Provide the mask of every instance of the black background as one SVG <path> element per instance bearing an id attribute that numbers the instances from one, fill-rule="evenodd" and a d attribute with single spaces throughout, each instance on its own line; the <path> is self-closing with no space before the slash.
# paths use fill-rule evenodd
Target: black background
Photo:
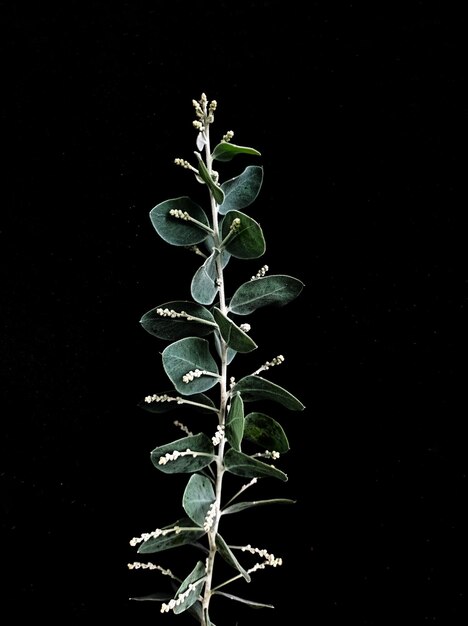
<path id="1" fill-rule="evenodd" d="M 1 457 L 2 611 L 13 610 L 12 624 L 29 614 L 67 624 L 120 618 L 126 623 L 191 623 L 191 617 L 160 616 L 157 604 L 128 602 L 128 597 L 157 590 L 165 582 L 158 573 L 128 572 L 125 564 L 136 557 L 127 540 L 177 518 L 185 478 L 163 476 L 152 467 L 148 454 L 154 446 L 179 436 L 166 415 L 156 419 L 136 406 L 143 396 L 167 388 L 158 353 L 166 345 L 142 331 L 138 321 L 144 312 L 166 300 L 187 298 L 196 259 L 163 243 L 152 229 L 147 212 L 161 200 L 186 194 L 204 202 L 202 191 L 189 174 L 171 163 L 175 157 L 189 158 L 195 148 L 191 100 L 204 92 L 219 103 L 213 134 L 234 130 L 236 142 L 260 149 L 265 170 L 264 188 L 249 213 L 262 224 L 268 249 L 262 262 L 237 263 L 230 282 L 250 276 L 265 261 L 273 273 L 290 273 L 307 283 L 302 296 L 288 307 L 257 314 L 250 322 L 260 350 L 245 361 L 249 370 L 281 352 L 287 361 L 270 376 L 305 401 L 306 412 L 279 414 L 293 449 L 281 462 L 290 475 L 288 484 L 258 486 L 256 493 L 298 498 L 295 507 L 248 512 L 231 523 L 231 533 L 284 557 L 283 568 L 258 573 L 250 586 L 240 584 L 238 594 L 277 605 L 276 611 L 256 612 L 229 602 L 214 609 L 217 626 L 302 619 L 321 625 L 462 624 L 466 615 L 466 449 L 466 318 L 468 275 L 466 268 L 466 20 L 446 3 L 408 2 L 402 4 L 349 2 L 140 2 L 71 0 L 63 4 L 1 2 L 2 89 L 1 333 L 2 413 Z M 242 156 L 219 170 L 224 179 L 240 172 L 252 160 Z M 190 567 L 176 550 L 153 560 L 164 566 Z M 193 429 L 199 416 L 184 412 L 183 418 Z"/>

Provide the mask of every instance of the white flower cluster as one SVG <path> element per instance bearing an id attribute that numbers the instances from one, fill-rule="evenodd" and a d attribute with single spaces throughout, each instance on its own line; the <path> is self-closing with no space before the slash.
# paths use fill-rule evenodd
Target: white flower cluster
<path id="1" fill-rule="evenodd" d="M 175 164 L 182 167 L 186 169 L 194 170 L 197 171 L 193 167 L 187 160 L 180 158 L 175 158 L 174 161 Z"/>
<path id="2" fill-rule="evenodd" d="M 169 212 L 170 215 L 176 218 L 188 221 L 191 219 L 189 214 L 187 211 L 183 211 L 179 209 L 171 209 Z"/>
<path id="3" fill-rule="evenodd" d="M 182 379 L 184 383 L 188 383 L 192 381 L 196 378 L 200 378 L 203 375 L 209 373 L 205 370 L 196 369 L 190 371 L 182 377 Z"/>
<path id="4" fill-rule="evenodd" d="M 241 225 L 241 221 L 240 218 L 235 218 L 232 222 L 230 227 L 230 231 L 235 232 L 239 229 Z"/>
<path id="5" fill-rule="evenodd" d="M 256 280 L 265 276 L 269 269 L 269 267 L 268 265 L 264 265 L 255 275 L 251 277 L 251 280 Z"/>
<path id="6" fill-rule="evenodd" d="M 205 532 L 209 531 L 213 525 L 216 515 L 216 504 L 217 503 L 213 502 L 207 512 L 203 525 Z"/>
<path id="7" fill-rule="evenodd" d="M 178 404 L 183 404 L 183 399 L 180 397 L 172 397 L 165 394 L 160 395 L 156 394 L 152 394 L 154 395 L 149 395 L 145 397 L 145 403 L 160 402 L 170 402 L 174 401 Z"/>
<path id="8" fill-rule="evenodd" d="M 243 552 L 247 551 L 253 554 L 258 554 L 261 558 L 265 559 L 263 562 L 255 564 L 252 568 L 247 571 L 250 573 L 256 571 L 259 569 L 263 569 L 268 566 L 276 567 L 282 565 L 282 558 L 276 558 L 273 554 L 267 553 L 269 552 L 265 549 L 254 548 L 249 544 L 241 548 Z"/>
<path id="9" fill-rule="evenodd" d="M 156 309 L 156 313 L 162 317 L 166 317 L 177 318 L 184 317 L 184 318 L 188 317 L 188 314 L 184 311 L 182 311 L 178 312 L 172 309 L 164 308 L 164 309 L 160 307 Z"/>
<path id="10" fill-rule="evenodd" d="M 217 431 L 213 437 L 212 438 L 213 447 L 218 445 L 223 441 L 225 433 L 225 429 L 224 425 L 218 425 L 217 427 Z"/>
<path id="11" fill-rule="evenodd" d="M 232 376 L 230 378 L 230 389 L 232 389 L 235 385 L 235 378 L 236 377 Z"/>
<path id="12" fill-rule="evenodd" d="M 171 570 L 162 568 L 162 567 L 149 562 L 145 563 L 137 562 L 128 563 L 128 569 L 132 570 L 133 569 L 140 569 L 159 570 L 162 574 L 170 577 L 175 578 Z"/>
<path id="13" fill-rule="evenodd" d="M 240 326 L 241 330 L 247 333 L 251 330 L 251 325 L 248 323 L 241 323 Z"/>
<path id="14" fill-rule="evenodd" d="M 234 131 L 230 130 L 231 131 L 227 131 L 225 135 L 222 137 L 223 141 L 228 142 L 232 139 L 234 135 Z"/>
<path id="15" fill-rule="evenodd" d="M 255 371 L 253 375 L 257 375 L 263 371 L 267 371 L 268 370 L 272 367 L 282 364 L 285 360 L 284 356 L 282 355 L 278 355 L 278 356 L 274 358 L 270 361 L 265 362 L 259 369 Z"/>
<path id="16" fill-rule="evenodd" d="M 131 539 L 129 543 L 133 547 L 140 543 L 145 542 L 152 538 L 156 538 L 160 536 L 165 536 L 170 533 L 173 532 L 177 534 L 181 532 L 180 526 L 173 526 L 175 527 L 164 529 L 157 529 L 149 533 L 144 533 L 139 537 L 135 537 Z"/>
<path id="17" fill-rule="evenodd" d="M 159 458 L 158 465 L 166 465 L 168 462 L 177 460 L 179 458 L 184 456 L 188 456 L 192 455 L 194 458 L 198 456 L 198 453 L 190 450 L 188 447 L 185 451 L 181 451 L 175 450 L 171 453 L 167 453 Z"/>

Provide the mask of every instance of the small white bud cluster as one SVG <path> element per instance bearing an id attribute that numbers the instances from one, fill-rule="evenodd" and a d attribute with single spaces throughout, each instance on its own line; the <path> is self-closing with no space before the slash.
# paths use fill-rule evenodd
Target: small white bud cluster
<path id="1" fill-rule="evenodd" d="M 268 265 L 264 265 L 255 275 L 251 277 L 251 280 L 256 280 L 265 276 L 269 269 Z"/>
<path id="2" fill-rule="evenodd" d="M 188 447 L 185 451 L 181 451 L 175 450 L 171 453 L 167 453 L 159 458 L 158 465 L 166 465 L 168 462 L 177 460 L 179 458 L 184 456 L 188 456 L 192 455 L 194 458 L 198 456 L 198 453 L 191 450 Z"/>
<path id="3" fill-rule="evenodd" d="M 144 402 L 150 404 L 148 403 L 157 402 L 170 402 L 174 401 L 178 404 L 183 404 L 183 399 L 180 397 L 172 397 L 166 394 L 159 395 L 157 394 L 152 394 L 154 395 L 149 395 L 145 397 Z"/>
<path id="4" fill-rule="evenodd" d="M 240 229 L 241 222 L 240 218 L 235 218 L 231 224 L 230 229 L 230 231 L 235 232 Z"/>
<path id="5" fill-rule="evenodd" d="M 191 219 L 189 214 L 187 211 L 183 211 L 179 209 L 172 209 L 169 211 L 169 215 L 173 217 L 187 221 Z"/>
<path id="6" fill-rule="evenodd" d="M 278 356 L 274 358 L 270 361 L 265 362 L 259 369 L 255 371 L 253 375 L 257 375 L 263 371 L 267 371 L 268 370 L 272 367 L 279 365 L 283 363 L 285 359 L 283 355 L 278 355 Z"/>
<path id="7" fill-rule="evenodd" d="M 156 313 L 162 317 L 169 317 L 173 318 L 188 317 L 188 314 L 184 311 L 178 312 L 172 309 L 164 308 L 156 308 Z"/>
<path id="8" fill-rule="evenodd" d="M 159 570 L 162 574 L 170 577 L 175 578 L 171 570 L 162 568 L 162 567 L 149 562 L 145 563 L 139 562 L 127 563 L 127 565 L 129 570 L 136 569 L 140 569 Z"/>
<path id="9" fill-rule="evenodd" d="M 205 531 L 206 532 L 207 532 L 212 528 L 216 515 L 216 504 L 214 501 L 210 506 L 207 512 L 204 522 L 203 527 Z"/>
<path id="10" fill-rule="evenodd" d="M 230 130 L 228 131 L 227 131 L 225 135 L 224 135 L 222 139 L 226 142 L 230 142 L 234 135 L 234 131 Z"/>
<path id="11" fill-rule="evenodd" d="M 190 371 L 182 377 L 183 382 L 187 384 L 188 383 L 192 381 L 196 378 L 200 378 L 202 375 L 207 373 L 206 370 L 195 369 Z"/>
<path id="12" fill-rule="evenodd" d="M 217 430 L 215 434 L 212 438 L 213 447 L 218 445 L 223 441 L 225 433 L 225 429 L 224 425 L 217 425 Z"/>
<path id="13" fill-rule="evenodd" d="M 133 547 L 140 543 L 145 542 L 152 538 L 156 538 L 160 536 L 165 536 L 170 533 L 174 531 L 177 535 L 180 531 L 180 526 L 173 526 L 175 527 L 164 529 L 157 529 L 149 533 L 144 533 L 139 537 L 135 537 L 131 539 L 129 543 Z"/>
<path id="14" fill-rule="evenodd" d="M 258 482 L 258 478 L 257 477 L 253 477 L 250 482 L 243 485 L 241 488 L 240 492 L 242 492 L 244 491 Z"/>
<path id="15" fill-rule="evenodd" d="M 180 428 L 180 430 L 190 436 L 193 436 L 193 434 L 188 428 L 188 427 L 178 420 L 174 420 L 173 423 L 176 427 Z"/>
<path id="16" fill-rule="evenodd" d="M 247 323 L 243 323 L 240 325 L 240 329 L 245 332 L 248 333 L 251 329 L 251 325 Z"/>
<path id="17" fill-rule="evenodd" d="M 175 158 L 174 161 L 175 164 L 184 168 L 185 169 L 189 169 L 193 170 L 194 169 L 192 165 L 186 160 L 181 158 Z"/>
<path id="18" fill-rule="evenodd" d="M 276 558 L 273 554 L 267 553 L 269 552 L 265 549 L 254 548 L 249 544 L 241 548 L 243 552 L 247 551 L 253 554 L 258 554 L 261 558 L 266 559 L 261 563 L 255 564 L 252 568 L 248 570 L 249 573 L 253 572 L 259 569 L 263 569 L 268 566 L 276 567 L 282 565 L 282 558 Z"/>
<path id="19" fill-rule="evenodd" d="M 236 377 L 232 376 L 231 375 L 229 383 L 230 385 L 230 389 L 232 389 L 235 385 L 235 378 Z"/>
<path id="20" fill-rule="evenodd" d="M 212 100 L 209 105 L 209 111 L 214 112 L 216 110 L 217 106 L 217 102 L 216 100 Z"/>
<path id="21" fill-rule="evenodd" d="M 179 594 L 176 599 L 171 599 L 168 604 L 163 603 L 160 609 L 161 613 L 167 613 L 184 602 L 191 592 L 195 590 L 197 585 L 198 585 L 205 580 L 203 578 L 195 583 L 190 583 L 187 589 L 183 592 Z"/>
<path id="22" fill-rule="evenodd" d="M 257 455 L 266 458 L 271 458 L 274 460 L 276 460 L 280 458 L 280 453 L 274 450 L 273 451 L 265 450 L 266 451 Z"/>
<path id="23" fill-rule="evenodd" d="M 202 122 L 198 120 L 194 120 L 192 123 L 194 128 L 198 130 L 199 132 L 203 132 L 205 129 L 205 127 Z"/>

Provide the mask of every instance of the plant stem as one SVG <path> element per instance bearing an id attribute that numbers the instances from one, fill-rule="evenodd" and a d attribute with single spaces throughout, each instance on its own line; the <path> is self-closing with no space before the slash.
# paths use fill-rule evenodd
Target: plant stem
<path id="1" fill-rule="evenodd" d="M 215 495 L 215 516 L 213 524 L 208 533 L 209 549 L 209 554 L 207 559 L 206 574 L 202 604 L 202 626 L 208 626 L 208 616 L 209 606 L 212 594 L 212 587 L 214 562 L 217 550 L 216 541 L 221 513 L 221 499 L 224 470 L 224 455 L 225 441 L 223 437 L 218 447 L 216 460 Z M 227 344 L 220 335 L 220 359 L 221 363 L 220 390 L 219 425 L 224 426 L 226 418 L 226 410 L 228 398 L 227 380 Z M 219 305 L 220 311 L 225 315 L 227 311 L 226 304 L 223 269 L 221 256 L 219 253 L 216 260 Z M 210 202 L 211 206 L 214 244 L 215 248 L 219 248 L 220 244 L 218 216 L 218 206 L 210 190 Z M 208 172 L 212 174 L 212 161 L 210 145 L 209 126 L 207 124 L 205 134 L 205 159 Z"/>

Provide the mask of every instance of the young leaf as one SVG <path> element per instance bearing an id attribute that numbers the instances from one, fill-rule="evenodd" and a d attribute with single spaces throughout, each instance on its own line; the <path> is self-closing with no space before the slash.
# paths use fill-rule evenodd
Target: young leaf
<path id="1" fill-rule="evenodd" d="M 229 443 L 235 450 L 240 451 L 241 447 L 241 442 L 243 437 L 244 427 L 244 405 L 240 394 L 236 393 L 232 398 L 229 413 L 227 417 L 225 428 L 225 434 Z"/>
<path id="2" fill-rule="evenodd" d="M 165 473 L 180 473 L 195 472 L 205 467 L 211 463 L 214 457 L 214 449 L 211 440 L 203 433 L 182 438 L 154 449 L 151 453 L 151 460 L 156 468 Z M 171 460 L 166 458 L 166 455 L 172 455 L 177 457 Z M 190 449 L 190 453 L 186 452 Z"/>
<path id="3" fill-rule="evenodd" d="M 207 477 L 200 474 L 193 474 L 190 478 L 184 492 L 182 504 L 185 511 L 190 518 L 199 526 L 203 526 L 206 516 L 211 505 L 215 500 L 215 495 L 211 481 Z"/>
<path id="4" fill-rule="evenodd" d="M 175 614 L 179 614 L 183 612 L 193 605 L 197 601 L 200 594 L 201 585 L 196 583 L 205 578 L 205 566 L 200 560 L 191 573 L 187 576 L 178 589 L 175 597 L 176 597 L 188 590 L 190 584 L 195 583 L 195 586 L 188 594 L 181 603 L 176 605 L 173 610 Z"/>
<path id="5" fill-rule="evenodd" d="M 215 183 L 206 166 L 201 156 L 198 152 L 194 152 L 198 160 L 198 172 L 200 177 L 207 185 L 212 193 L 215 200 L 218 205 L 222 204 L 224 200 L 224 193 L 220 186 Z"/>
<path id="6" fill-rule="evenodd" d="M 219 288 L 216 282 L 217 275 L 216 268 L 216 257 L 217 253 L 214 251 L 204 262 L 194 275 L 191 284 L 191 295 L 197 303 L 208 305 L 213 303 Z"/>
<path id="7" fill-rule="evenodd" d="M 235 385 L 233 392 L 237 391 L 241 392 L 244 402 L 260 400 L 264 399 L 273 401 L 280 404 L 290 410 L 303 410 L 305 407 L 296 397 L 283 388 L 268 380 L 256 375 L 251 375 L 243 378 Z"/>
<path id="8" fill-rule="evenodd" d="M 266 247 L 265 241 L 261 227 L 257 222 L 245 214 L 235 210 L 231 210 L 225 216 L 222 223 L 222 234 L 223 240 L 227 238 L 230 233 L 234 220 L 239 219 L 241 224 L 227 241 L 225 248 L 233 257 L 243 259 L 252 259 L 260 257 L 264 254 Z"/>
<path id="9" fill-rule="evenodd" d="M 242 598 L 235 595 L 220 591 L 214 591 L 213 593 L 248 605 L 253 608 L 270 608 L 274 609 L 274 605 L 261 603 Z"/>
<path id="10" fill-rule="evenodd" d="M 194 337 L 186 337 L 175 342 L 166 347 L 162 353 L 162 361 L 165 372 L 179 393 L 188 396 L 208 390 L 218 383 L 218 368 L 216 362 L 211 355 L 209 351 L 209 344 L 205 339 Z M 184 377 L 190 373 L 199 371 L 212 373 L 196 376 L 188 382 L 184 382 Z"/>
<path id="11" fill-rule="evenodd" d="M 258 195 L 262 185 L 263 177 L 263 168 L 259 166 L 248 166 L 242 174 L 227 181 L 220 186 L 225 194 L 224 202 L 219 208 L 219 212 L 222 216 L 231 210 L 240 210 L 252 204 Z"/>
<path id="12" fill-rule="evenodd" d="M 287 481 L 287 475 L 273 466 L 253 458 L 241 452 L 239 452 L 231 448 L 227 452 L 224 459 L 225 469 L 230 472 L 236 475 L 248 477 L 272 477 L 277 478 L 283 481 Z"/>
<path id="13" fill-rule="evenodd" d="M 171 532 L 165 535 L 160 535 L 157 537 L 152 537 L 141 544 L 138 549 L 138 554 L 144 554 L 157 553 L 194 542 L 205 534 L 204 528 L 194 529 L 193 521 L 188 518 L 183 518 L 166 527 L 162 530 L 178 527 L 179 532 Z"/>
<path id="14" fill-rule="evenodd" d="M 235 156 L 239 154 L 245 154 L 257 156 L 261 156 L 261 153 L 255 149 L 248 147 L 236 145 L 225 141 L 221 141 L 215 148 L 212 154 L 212 158 L 219 161 L 229 161 Z"/>
<path id="15" fill-rule="evenodd" d="M 178 218 L 169 214 L 171 210 L 186 212 L 194 219 L 208 227 L 210 227 L 209 221 L 203 209 L 188 197 L 185 196 L 165 201 L 155 206 L 150 212 L 150 218 L 154 228 L 161 238 L 172 245 L 179 246 L 191 246 L 202 242 L 208 235 L 208 231 L 191 221 Z"/>
<path id="16" fill-rule="evenodd" d="M 262 413 L 253 412 L 246 416 L 245 421 L 244 437 L 250 441 L 256 443 L 266 449 L 283 453 L 289 451 L 289 443 L 285 433 L 281 425 L 274 419 Z"/>
<path id="17" fill-rule="evenodd" d="M 269 499 L 254 501 L 247 501 L 235 503 L 229 506 L 222 510 L 222 515 L 230 514 L 238 512 L 251 508 L 263 505 L 272 504 L 292 504 L 297 502 L 291 499 L 279 498 L 275 499 Z"/>
<path id="18" fill-rule="evenodd" d="M 226 562 L 232 567 L 241 573 L 244 578 L 247 582 L 251 582 L 251 578 L 247 571 L 243 568 L 225 541 L 219 533 L 216 536 L 216 545 L 219 553 Z"/>
<path id="19" fill-rule="evenodd" d="M 213 316 L 205 307 L 190 301 L 171 301 L 160 305 L 152 309 L 143 315 L 140 321 L 143 328 L 149 333 L 161 339 L 173 341 L 188 336 L 204 336 L 212 332 L 215 324 Z M 168 314 L 163 316 L 157 312 L 160 311 L 172 311 L 179 314 L 180 316 Z"/>
<path id="20" fill-rule="evenodd" d="M 218 325 L 221 335 L 228 346 L 237 352 L 246 353 L 251 351 L 257 348 L 257 344 L 238 326 L 226 316 L 216 307 L 214 307 L 213 312 L 214 320 Z"/>
<path id="21" fill-rule="evenodd" d="M 283 306 L 291 301 L 299 295 L 303 288 L 304 284 L 298 279 L 284 275 L 270 275 L 250 281 L 241 285 L 234 294 L 230 302 L 229 308 L 234 313 L 240 315 L 247 315 L 264 306 L 269 305 Z"/>

